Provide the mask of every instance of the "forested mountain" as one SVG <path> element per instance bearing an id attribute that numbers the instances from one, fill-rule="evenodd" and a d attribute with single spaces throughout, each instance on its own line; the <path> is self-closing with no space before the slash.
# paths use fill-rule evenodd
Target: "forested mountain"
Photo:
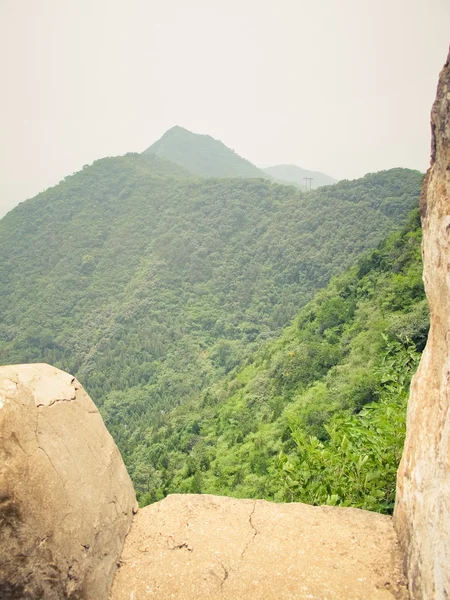
<path id="1" fill-rule="evenodd" d="M 152 153 L 181 165 L 194 174 L 206 177 L 231 177 L 254 178 L 268 178 L 268 175 L 247 160 L 241 157 L 221 142 L 208 135 L 195 134 L 179 126 L 175 126 L 169 130 L 158 140 L 147 149 L 144 153 Z"/>
<path id="2" fill-rule="evenodd" d="M 393 235 L 344 274 L 335 279 L 306 306 L 276 340 L 262 345 L 242 366 L 170 414 L 161 413 L 154 422 L 142 422 L 143 408 L 141 395 L 130 396 L 127 407 L 111 396 L 102 408 L 106 421 L 122 448 L 143 504 L 174 492 L 198 492 L 311 503 L 349 505 L 389 513 L 393 509 L 396 473 L 403 446 L 407 395 L 410 380 L 426 341 L 429 320 L 422 282 L 420 218 L 416 209 L 403 230 Z"/>
<path id="3" fill-rule="evenodd" d="M 33 199 L 18 206 L 0 221 L 0 279 L 2 283 L 0 345 L 1 363 L 46 361 L 78 375 L 99 405 L 109 392 L 140 386 L 152 411 L 171 408 L 238 363 L 251 347 L 281 328 L 333 275 L 348 267 L 363 251 L 375 246 L 390 229 L 402 223 L 408 210 L 417 203 L 421 174 L 401 169 L 381 173 L 306 194 L 262 180 L 193 179 L 181 169 L 151 154 L 102 159 Z"/>
<path id="4" fill-rule="evenodd" d="M 307 184 L 311 183 L 311 189 L 316 189 L 322 186 L 336 184 L 337 180 L 319 171 L 312 171 L 304 169 L 295 165 L 277 165 L 270 167 L 264 168 L 263 171 L 277 181 L 286 183 L 290 183 L 302 189 L 305 189 L 305 182 L 304 178 L 312 178 L 312 181 Z"/>
<path id="5" fill-rule="evenodd" d="M 417 205 L 422 176 L 416 171 L 393 169 L 307 193 L 261 179 L 202 179 L 151 152 L 99 160 L 10 212 L 0 222 L 0 363 L 48 362 L 76 375 L 105 414 L 137 481 L 142 460 L 135 461 L 154 425 L 175 407 L 198 397 L 248 357 L 265 342 L 278 336 L 280 329 L 335 275 L 342 272 L 364 252 L 376 246 L 388 232 L 402 225 L 410 209 Z"/>

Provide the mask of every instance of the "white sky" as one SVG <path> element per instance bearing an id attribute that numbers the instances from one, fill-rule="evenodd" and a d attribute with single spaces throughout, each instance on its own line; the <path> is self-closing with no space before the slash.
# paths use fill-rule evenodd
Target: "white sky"
<path id="1" fill-rule="evenodd" d="M 450 0 L 0 0 L 0 70 L 3 87 L 0 97 L 0 216 L 19 202 L 38 193 L 96 158 L 143 150 L 175 123 L 198 133 L 209 133 L 257 165 L 288 163 L 322 171 L 339 178 L 352 178 L 385 168 L 403 166 L 424 170 L 428 167 L 430 140 L 429 115 L 441 66 L 445 61 L 450 40 Z"/>

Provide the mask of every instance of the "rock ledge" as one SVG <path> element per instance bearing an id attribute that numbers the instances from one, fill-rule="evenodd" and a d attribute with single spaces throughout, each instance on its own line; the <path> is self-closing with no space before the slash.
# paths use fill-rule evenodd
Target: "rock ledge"
<path id="1" fill-rule="evenodd" d="M 209 495 L 172 495 L 159 502 L 141 509 L 135 517 L 122 554 L 121 564 L 114 581 L 111 600 L 164 600 L 168 599 L 187 600 L 284 600 L 291 599 L 350 600 L 405 599 L 409 598 L 402 568 L 402 559 L 390 516 L 349 508 L 317 507 L 301 504 L 275 504 L 260 500 L 240 500 Z"/>

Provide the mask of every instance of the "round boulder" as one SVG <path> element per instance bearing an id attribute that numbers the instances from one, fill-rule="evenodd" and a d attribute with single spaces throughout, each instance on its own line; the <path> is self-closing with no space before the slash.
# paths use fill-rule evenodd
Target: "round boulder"
<path id="1" fill-rule="evenodd" d="M 0 367 L 0 598 L 28 600 L 41 599 L 106 600 L 133 514 L 138 509 L 132 484 L 118 450 L 93 402 L 76 379 L 58 369 L 45 364 L 32 364 Z"/>

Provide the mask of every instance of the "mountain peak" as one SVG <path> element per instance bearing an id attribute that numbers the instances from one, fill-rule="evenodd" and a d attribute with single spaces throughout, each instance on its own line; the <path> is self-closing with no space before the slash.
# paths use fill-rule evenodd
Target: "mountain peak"
<path id="1" fill-rule="evenodd" d="M 165 137 L 169 135 L 175 134 L 179 132 L 190 135 L 199 135 L 179 125 L 174 125 L 174 126 L 170 128 L 164 133 L 162 137 Z"/>
<path id="2" fill-rule="evenodd" d="M 267 174 L 229 148 L 219 140 L 215 139 L 209 135 L 194 133 L 176 124 L 164 133 L 162 137 L 145 150 L 145 153 L 152 153 L 181 165 L 193 173 L 204 177 L 255 178 L 268 178 Z"/>

